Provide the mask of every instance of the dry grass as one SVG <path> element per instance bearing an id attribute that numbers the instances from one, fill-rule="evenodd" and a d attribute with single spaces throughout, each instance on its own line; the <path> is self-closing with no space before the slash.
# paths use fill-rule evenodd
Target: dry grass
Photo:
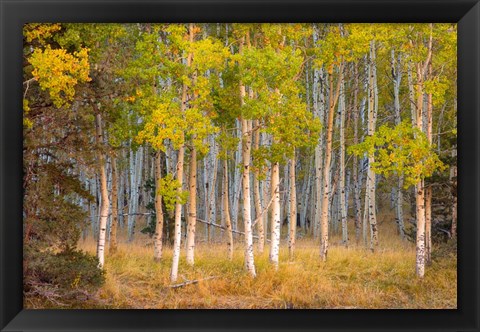
<path id="1" fill-rule="evenodd" d="M 233 262 L 227 259 L 226 245 L 199 243 L 196 250 L 195 267 L 186 265 L 183 255 L 180 262 L 178 283 L 215 276 L 214 278 L 176 289 L 171 288 L 169 277 L 172 255 L 172 248 L 165 248 L 163 259 L 159 264 L 153 261 L 153 249 L 148 238 L 140 234 L 134 243 L 120 243 L 118 253 L 107 255 L 106 262 L 107 279 L 105 285 L 98 291 L 96 303 L 79 303 L 77 307 L 116 308 L 312 308 L 457 308 L 457 271 L 456 256 L 445 256 L 438 258 L 428 268 L 424 280 L 415 278 L 415 252 L 412 244 L 400 241 L 394 234 L 394 229 L 381 225 L 380 233 L 383 239 L 377 251 L 372 253 L 359 246 L 341 247 L 338 237 L 333 237 L 327 263 L 320 262 L 318 244 L 310 239 L 298 240 L 295 259 L 289 260 L 286 244 L 282 242 L 279 270 L 275 271 L 268 259 L 268 246 L 263 254 L 256 253 L 255 258 L 257 277 L 252 279 L 245 271 L 242 244 L 237 242 Z M 92 239 L 78 244 L 82 249 L 94 253 L 96 247 Z"/>

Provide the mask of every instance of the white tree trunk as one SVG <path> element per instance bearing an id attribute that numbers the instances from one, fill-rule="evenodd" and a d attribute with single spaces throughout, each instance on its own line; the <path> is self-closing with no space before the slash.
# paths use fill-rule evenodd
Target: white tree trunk
<path id="1" fill-rule="evenodd" d="M 452 212 L 451 235 L 452 238 L 456 238 L 457 234 L 457 191 L 456 193 L 457 187 L 457 169 L 456 162 L 450 169 L 450 174 L 449 178 L 452 186 L 452 194 L 451 192 L 452 200 Z M 451 156 L 456 159 L 457 154 L 457 150 L 455 145 L 452 151 Z"/>
<path id="2" fill-rule="evenodd" d="M 398 55 L 398 58 L 395 57 L 395 52 L 392 48 L 391 55 L 392 53 L 392 68 L 394 88 L 394 109 L 395 125 L 399 125 L 401 122 L 400 93 L 400 87 L 402 76 L 401 59 L 401 54 Z M 396 189 L 395 204 L 396 220 L 399 233 L 402 239 L 405 239 L 405 230 L 403 216 L 403 186 L 404 180 L 403 175 L 399 175 L 398 183 Z"/>
<path id="3" fill-rule="evenodd" d="M 176 178 L 179 184 L 177 200 L 175 207 L 175 220 L 174 241 L 171 274 L 170 276 L 171 282 L 175 282 L 178 277 L 178 268 L 180 255 L 181 239 L 181 225 L 182 205 L 179 199 L 179 197 L 183 189 L 184 153 L 185 155 L 185 144 L 183 143 L 180 147 L 178 153 L 178 158 L 176 170 Z M 187 92 L 188 88 L 186 84 L 184 83 L 182 88 L 181 111 L 184 114 L 187 108 Z M 193 43 L 194 28 L 194 24 L 189 24 L 189 41 Z M 187 67 L 190 67 L 192 59 L 192 53 L 189 53 L 187 57 Z M 181 140 L 184 141 L 184 133 L 181 131 Z"/>
<path id="4" fill-rule="evenodd" d="M 234 174 L 232 196 L 233 194 L 233 199 L 231 215 L 232 223 L 233 230 L 237 231 L 238 225 L 238 217 L 239 205 L 241 190 L 240 185 L 241 187 L 241 182 L 242 178 L 241 173 L 241 169 L 236 166 L 241 164 L 242 160 L 242 139 L 241 132 L 238 132 L 238 129 L 237 130 L 237 134 L 240 139 L 235 154 L 235 161 Z M 241 123 L 237 118 L 236 123 L 236 128 L 240 129 Z"/>
<path id="5" fill-rule="evenodd" d="M 99 232 L 97 246 L 97 257 L 99 261 L 99 267 L 103 268 L 105 260 L 104 256 L 105 254 L 105 248 L 106 230 L 109 208 L 109 202 L 107 186 L 107 178 L 105 169 L 106 165 L 104 154 L 101 152 L 100 147 L 103 146 L 103 133 L 101 115 L 97 110 L 96 119 L 97 145 L 98 145 L 97 156 L 99 164 L 100 178 L 100 186 L 102 201 L 100 211 L 100 215 Z"/>
<path id="6" fill-rule="evenodd" d="M 344 82 L 342 82 L 340 91 L 339 102 L 339 107 L 338 107 L 340 118 L 340 152 L 339 187 L 339 191 L 340 195 L 339 199 L 340 209 L 340 215 L 342 231 L 342 241 L 344 246 L 348 247 L 348 234 L 347 221 L 346 196 L 345 173 L 345 111 L 346 113 L 345 105 Z"/>
<path id="7" fill-rule="evenodd" d="M 272 204 L 271 234 L 271 241 L 270 260 L 276 268 L 278 268 L 279 260 L 280 233 L 281 226 L 280 213 L 280 204 L 279 181 L 279 162 L 272 164 L 272 176 L 271 181 L 272 195 L 274 196 Z"/>
<path id="8" fill-rule="evenodd" d="M 426 187 L 425 190 L 425 263 L 430 265 L 431 261 L 432 242 L 431 233 L 432 215 L 431 211 L 432 193 L 432 187 Z"/>
<path id="9" fill-rule="evenodd" d="M 233 258 L 233 237 L 232 226 L 230 217 L 229 204 L 229 194 L 228 171 L 228 162 L 226 158 L 223 161 L 224 174 L 223 197 L 224 210 L 225 218 L 227 233 L 228 241 L 227 239 L 228 255 L 230 262 Z"/>
<path id="10" fill-rule="evenodd" d="M 243 153 L 243 176 L 242 180 L 243 190 L 243 217 L 245 237 L 245 263 L 247 270 L 251 276 L 255 277 L 256 275 L 255 267 L 254 263 L 253 246 L 252 217 L 251 219 L 251 202 L 250 179 L 250 160 L 251 146 L 250 121 L 242 118 Z"/>
<path id="11" fill-rule="evenodd" d="M 378 235 L 376 215 L 376 175 L 371 166 L 375 161 L 374 155 L 369 153 L 368 160 L 369 165 L 367 178 L 368 186 L 366 193 L 368 197 L 368 218 L 370 226 L 370 232 L 371 236 L 370 241 L 370 249 L 373 253 L 378 244 Z M 377 112 L 378 103 L 377 98 L 376 60 L 376 50 L 375 41 L 371 41 L 370 50 L 369 73 L 369 92 L 368 115 L 368 135 L 373 136 L 375 132 Z"/>
<path id="12" fill-rule="evenodd" d="M 242 181 L 243 203 L 243 218 L 245 238 L 245 265 L 248 272 L 252 277 L 256 276 L 253 247 L 253 235 L 251 213 L 252 209 L 251 204 L 250 175 L 251 145 L 252 136 L 251 131 L 252 127 L 251 120 L 247 120 L 242 116 L 241 122 L 242 138 Z M 245 103 L 246 89 L 244 84 L 240 82 L 239 87 L 241 107 L 243 107 Z M 245 37 L 242 37 L 239 48 L 239 53 L 242 54 L 245 41 Z M 249 31 L 247 32 L 247 40 L 248 38 Z"/>
<path id="13" fill-rule="evenodd" d="M 423 180 L 415 185 L 416 191 L 416 215 L 417 223 L 416 246 L 416 272 L 421 279 L 425 273 L 425 205 L 424 207 L 425 201 L 423 184 Z"/>
<path id="14" fill-rule="evenodd" d="M 136 223 L 139 201 L 139 194 L 141 183 L 142 172 L 143 164 L 143 148 L 141 145 L 136 152 L 130 151 L 130 197 L 129 204 L 128 227 L 128 242 L 132 241 L 134 238 Z"/>
<path id="15" fill-rule="evenodd" d="M 161 180 L 162 176 L 161 161 L 161 152 L 157 150 L 155 157 L 155 178 L 156 182 L 155 191 L 155 205 L 156 221 L 154 237 L 154 261 L 160 261 L 162 257 L 162 253 L 163 243 L 162 244 L 163 236 L 163 224 L 164 220 L 163 216 L 162 197 L 160 192 L 161 190 Z"/>
<path id="16" fill-rule="evenodd" d="M 254 173 L 253 183 L 254 191 L 254 198 L 256 215 L 256 219 L 258 219 L 262 212 L 262 208 L 260 190 L 259 172 L 257 168 Z M 262 254 L 264 250 L 265 238 L 264 226 L 263 219 L 257 221 L 257 227 L 259 239 L 258 242 L 258 252 Z M 254 123 L 254 127 L 257 127 L 255 131 L 254 139 L 254 148 L 258 150 L 260 143 L 260 130 L 258 129 L 259 123 L 257 119 Z"/>
<path id="17" fill-rule="evenodd" d="M 321 205 L 321 227 L 320 256 L 323 261 L 327 261 L 328 247 L 328 241 L 329 235 L 328 231 L 329 225 L 328 219 L 329 213 L 329 201 L 331 188 L 330 173 L 332 154 L 333 131 L 333 127 L 335 108 L 338 99 L 340 86 L 343 79 L 343 62 L 340 66 L 336 92 L 334 92 L 333 75 L 333 70 L 329 76 L 329 106 L 327 127 L 324 169 L 322 183 L 323 189 Z"/>
<path id="18" fill-rule="evenodd" d="M 187 226 L 187 249 L 186 260 L 188 265 L 194 265 L 195 238 L 196 224 L 196 220 L 197 216 L 196 211 L 196 197 L 197 167 L 197 163 L 196 150 L 193 146 L 190 155 L 189 194 L 189 206 Z"/>
<path id="19" fill-rule="evenodd" d="M 358 158 L 355 154 L 353 157 L 353 172 L 354 198 L 355 232 L 356 243 L 358 244 L 360 240 L 361 222 L 361 201 L 360 197 L 361 185 L 361 179 L 359 175 L 359 163 Z M 358 95 L 359 85 L 358 70 L 356 62 L 354 65 L 354 92 L 353 111 L 354 140 L 353 144 L 355 145 L 358 144 L 358 117 L 359 113 L 358 104 Z"/>
<path id="20" fill-rule="evenodd" d="M 118 173 L 117 169 L 116 156 L 111 156 L 112 183 L 111 194 L 112 200 L 111 204 L 112 220 L 110 228 L 110 232 L 109 253 L 114 253 L 117 249 L 117 240 L 118 218 Z"/>
<path id="21" fill-rule="evenodd" d="M 290 258 L 293 258 L 295 249 L 296 231 L 297 202 L 296 196 L 295 173 L 295 163 L 296 165 L 295 150 L 293 156 L 290 162 L 289 175 L 290 189 L 289 204 L 290 208 L 289 221 L 290 225 L 289 226 L 289 241 L 288 245 Z"/>

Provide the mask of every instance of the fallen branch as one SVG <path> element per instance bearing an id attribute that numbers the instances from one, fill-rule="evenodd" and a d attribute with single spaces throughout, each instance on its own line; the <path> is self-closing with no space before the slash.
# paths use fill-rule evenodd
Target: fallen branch
<path id="1" fill-rule="evenodd" d="M 451 234 L 450 231 L 440 228 L 437 228 L 438 230 L 447 234 L 448 238 L 451 238 Z"/>
<path id="2" fill-rule="evenodd" d="M 193 284 L 197 284 L 198 282 L 213 279 L 218 277 L 216 276 L 209 276 L 211 277 L 203 278 L 204 279 L 189 280 L 182 283 L 171 285 L 169 287 L 174 289 L 182 287 Z"/>

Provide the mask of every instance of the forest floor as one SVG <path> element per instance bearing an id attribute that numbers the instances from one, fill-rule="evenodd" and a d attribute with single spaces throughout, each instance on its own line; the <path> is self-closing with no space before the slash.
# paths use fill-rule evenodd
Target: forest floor
<path id="1" fill-rule="evenodd" d="M 373 253 L 361 246 L 351 245 L 347 248 L 340 245 L 339 238 L 332 237 L 327 263 L 320 261 L 318 242 L 311 239 L 301 239 L 297 241 L 294 260 L 289 259 L 286 241 L 281 244 L 280 263 L 278 271 L 268 262 L 268 244 L 262 254 L 255 252 L 256 278 L 251 278 L 244 270 L 243 243 L 236 242 L 233 261 L 228 261 L 225 243 L 209 244 L 198 242 L 196 250 L 195 267 L 187 266 L 183 253 L 180 260 L 178 284 L 186 281 L 199 280 L 198 283 L 172 289 L 169 278 L 172 255 L 171 247 L 165 246 L 161 263 L 154 263 L 152 241 L 141 233 L 133 243 L 120 243 L 118 253 L 106 256 L 106 283 L 97 293 L 94 300 L 75 304 L 77 308 L 93 307 L 98 308 L 253 308 L 449 308 L 457 308 L 457 258 L 454 250 L 434 249 L 432 264 L 427 268 L 425 278 L 420 281 L 415 275 L 415 249 L 413 244 L 407 241 L 400 241 L 394 232 L 380 228 L 381 239 L 378 250 Z M 79 242 L 79 248 L 95 254 L 95 245 L 93 239 Z"/>

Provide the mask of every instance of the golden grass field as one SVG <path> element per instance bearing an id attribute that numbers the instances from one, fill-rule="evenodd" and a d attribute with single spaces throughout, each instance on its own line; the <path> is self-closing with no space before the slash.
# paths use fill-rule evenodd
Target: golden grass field
<path id="1" fill-rule="evenodd" d="M 434 260 L 428 268 L 424 280 L 419 280 L 415 275 L 415 251 L 413 243 L 399 240 L 394 228 L 380 225 L 380 248 L 374 253 L 353 244 L 346 248 L 339 245 L 339 239 L 333 235 L 327 263 L 319 261 L 319 244 L 310 238 L 297 240 L 295 259 L 289 260 L 286 239 L 281 245 L 279 270 L 275 271 L 268 259 L 268 245 L 263 255 L 256 252 L 255 259 L 257 278 L 252 278 L 244 271 L 243 246 L 241 242 L 236 243 L 233 262 L 227 259 L 226 243 L 206 244 L 199 241 L 196 251 L 195 267 L 186 265 L 183 251 L 180 262 L 178 283 L 190 280 L 201 280 L 197 283 L 178 288 L 171 288 L 169 277 L 172 255 L 171 247 L 165 246 L 162 262 L 153 262 L 153 248 L 149 237 L 139 233 L 133 244 L 120 241 L 118 253 L 106 256 L 106 283 L 98 291 L 93 299 L 74 304 L 75 308 L 138 308 L 142 309 L 163 308 L 319 308 L 457 308 L 457 256 L 451 253 L 433 254 Z M 96 246 L 92 238 L 79 242 L 79 248 L 94 254 Z"/>

